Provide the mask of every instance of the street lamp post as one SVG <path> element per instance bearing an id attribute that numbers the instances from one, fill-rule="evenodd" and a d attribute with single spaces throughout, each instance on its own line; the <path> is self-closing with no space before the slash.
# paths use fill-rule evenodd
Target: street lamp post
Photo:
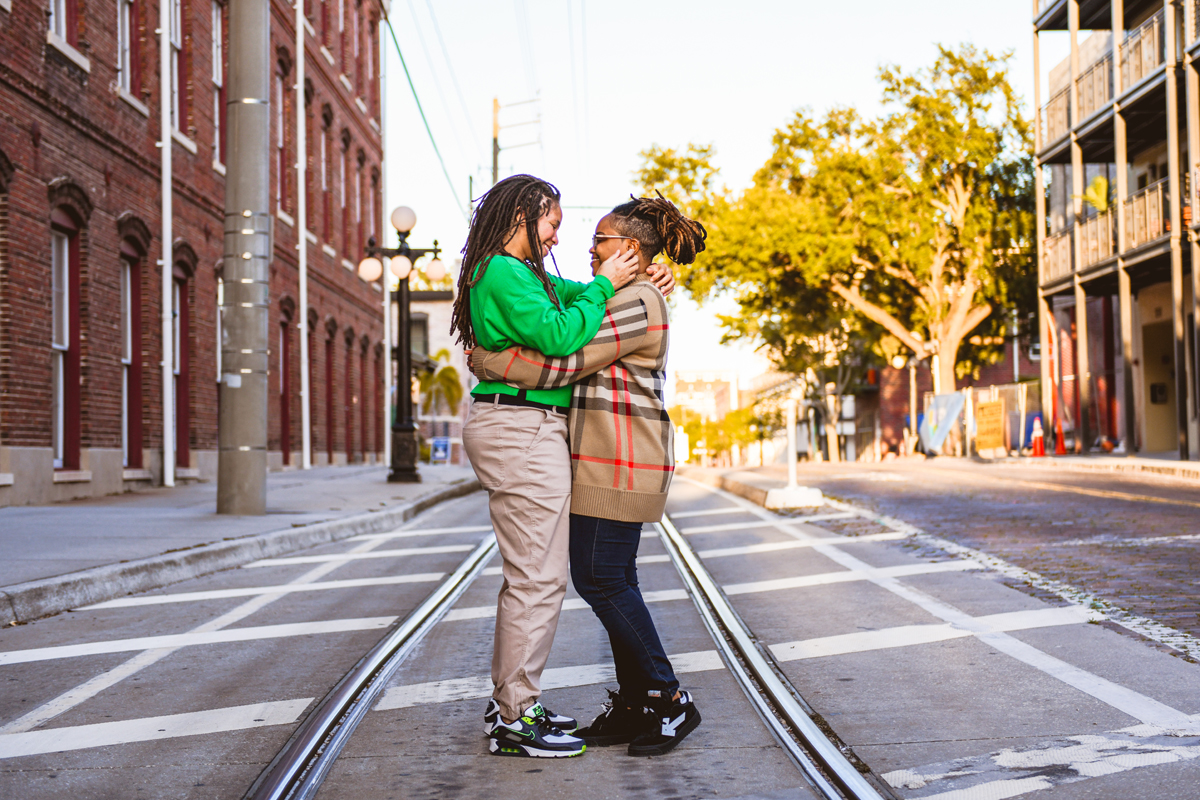
<path id="1" fill-rule="evenodd" d="M 390 271 L 400 280 L 397 291 L 391 294 L 392 302 L 398 306 L 398 330 L 394 336 L 395 343 L 389 343 L 395 371 L 394 394 L 398 406 L 392 420 L 391 434 L 392 438 L 391 461 L 388 482 L 413 483 L 422 481 L 416 466 L 418 453 L 417 430 L 412 407 L 411 340 L 409 305 L 409 278 L 412 273 L 414 260 L 432 254 L 433 259 L 424 271 L 430 279 L 436 281 L 445 276 L 445 269 L 438 257 L 440 249 L 436 240 L 431 248 L 413 248 L 408 245 L 407 239 L 416 222 L 416 213 L 411 209 L 401 205 L 393 211 L 390 218 L 399 235 L 399 246 L 395 248 L 378 247 L 374 238 L 370 238 L 365 248 L 366 256 L 358 267 L 359 276 L 368 282 L 382 279 L 384 270 L 380 258 L 388 258 Z"/>

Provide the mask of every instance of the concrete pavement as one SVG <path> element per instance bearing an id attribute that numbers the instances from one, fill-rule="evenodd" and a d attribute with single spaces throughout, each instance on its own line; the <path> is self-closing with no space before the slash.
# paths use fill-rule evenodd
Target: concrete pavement
<path id="1" fill-rule="evenodd" d="M 388 484 L 384 466 L 322 468 L 271 474 L 268 479 L 268 510 L 266 516 L 225 516 L 215 514 L 216 484 L 205 483 L 53 505 L 0 508 L 0 546 L 5 554 L 0 564 L 0 624 L 28 621 L 82 605 L 162 586 L 257 559 L 354 535 L 390 529 L 436 502 L 479 489 L 471 467 L 422 466 L 420 484 Z"/>

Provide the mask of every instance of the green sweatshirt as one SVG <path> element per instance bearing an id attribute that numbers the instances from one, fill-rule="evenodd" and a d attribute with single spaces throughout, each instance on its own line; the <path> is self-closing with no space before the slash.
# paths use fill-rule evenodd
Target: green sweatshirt
<path id="1" fill-rule="evenodd" d="M 574 353 L 594 338 L 604 318 L 607 300 L 615 294 L 612 284 L 606 277 L 596 277 L 589 285 L 550 276 L 562 308 L 555 308 L 545 288 L 529 267 L 517 259 L 506 256 L 493 256 L 482 278 L 471 290 L 470 309 L 473 328 L 478 346 L 496 353 L 514 346 L 530 347 L 550 356 L 566 356 Z M 570 408 L 572 387 L 567 385 L 556 388 L 526 391 L 528 400 L 564 408 Z M 517 395 L 520 390 L 516 387 L 499 381 L 482 381 L 471 391 L 474 396 L 496 394 Z"/>

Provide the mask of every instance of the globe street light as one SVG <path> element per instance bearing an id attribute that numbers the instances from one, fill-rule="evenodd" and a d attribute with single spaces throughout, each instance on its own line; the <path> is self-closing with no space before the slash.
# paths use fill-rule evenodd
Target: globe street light
<path id="1" fill-rule="evenodd" d="M 365 247 L 366 256 L 358 266 L 358 275 L 368 282 L 381 279 L 384 272 L 380 258 L 390 259 L 389 270 L 400 282 L 397 291 L 391 294 L 391 300 L 398 305 L 398 327 L 391 353 L 394 364 L 394 393 L 398 406 L 392 418 L 392 443 L 389 482 L 421 482 L 416 466 L 418 453 L 417 426 L 413 417 L 412 394 L 410 310 L 409 278 L 413 270 L 413 262 L 430 253 L 435 259 L 424 269 L 431 281 L 439 280 L 445 276 L 445 269 L 438 257 L 440 250 L 436 239 L 432 248 L 413 248 L 408 245 L 407 239 L 416 222 L 416 213 L 410 208 L 401 205 L 391 212 L 390 221 L 399 234 L 399 246 L 395 248 L 378 248 L 372 236 Z"/>

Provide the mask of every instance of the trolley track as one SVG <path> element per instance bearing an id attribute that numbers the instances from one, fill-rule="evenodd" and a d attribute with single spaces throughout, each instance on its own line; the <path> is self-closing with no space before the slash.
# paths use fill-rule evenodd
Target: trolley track
<path id="1" fill-rule="evenodd" d="M 864 776 L 865 766 L 824 731 L 819 720 L 741 619 L 696 552 L 666 515 L 652 526 L 729 671 L 762 722 L 814 790 L 830 800 L 879 800 L 896 797 L 887 787 L 881 790 Z M 420 606 L 398 623 L 351 669 L 306 717 L 291 738 L 245 795 L 245 800 L 304 800 L 315 797 L 338 756 L 398 669 L 469 588 L 497 552 L 496 539 L 490 534 Z"/>

